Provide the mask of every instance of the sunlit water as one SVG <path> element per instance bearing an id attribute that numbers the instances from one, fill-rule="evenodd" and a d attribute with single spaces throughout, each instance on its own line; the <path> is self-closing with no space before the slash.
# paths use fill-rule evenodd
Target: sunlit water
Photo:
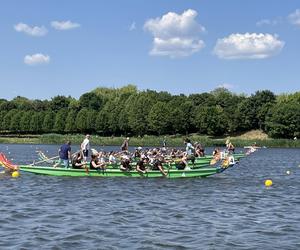
<path id="1" fill-rule="evenodd" d="M 223 173 L 206 178 L 180 179 L 88 178 L 55 177 L 21 173 L 21 177 L 16 179 L 4 174 L 0 174 L 0 249 L 283 249 L 300 249 L 300 149 L 262 149 L 254 154 L 241 160 L 240 164 Z M 0 145 L 0 150 L 16 163 L 30 163 L 37 158 L 36 150 L 41 149 L 50 156 L 56 155 L 58 146 L 40 145 Z M 264 179 L 272 179 L 274 185 L 270 188 L 264 187 Z M 292 174 L 287 174 L 288 169 Z"/>

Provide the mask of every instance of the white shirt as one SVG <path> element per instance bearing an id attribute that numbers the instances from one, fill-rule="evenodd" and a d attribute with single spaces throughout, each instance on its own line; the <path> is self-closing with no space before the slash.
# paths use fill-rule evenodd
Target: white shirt
<path id="1" fill-rule="evenodd" d="M 81 149 L 84 150 L 89 150 L 90 147 L 89 140 L 88 138 L 85 138 L 81 145 Z"/>
<path id="2" fill-rule="evenodd" d="M 194 148 L 191 143 L 187 143 L 186 146 L 186 151 L 187 155 L 192 155 L 192 150 L 194 150 Z"/>
<path id="3" fill-rule="evenodd" d="M 112 155 L 110 155 L 109 158 L 109 162 L 112 163 L 116 163 L 116 158 Z"/>

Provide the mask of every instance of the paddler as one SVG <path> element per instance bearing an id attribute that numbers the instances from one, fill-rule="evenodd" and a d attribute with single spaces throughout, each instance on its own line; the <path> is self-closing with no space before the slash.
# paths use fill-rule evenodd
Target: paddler
<path id="1" fill-rule="evenodd" d="M 145 165 L 146 164 L 147 164 L 149 160 L 148 158 L 144 156 L 145 157 L 143 157 L 138 161 L 136 165 L 136 169 L 139 173 L 144 174 L 148 173 L 147 172 L 147 169 Z"/>
<path id="2" fill-rule="evenodd" d="M 226 142 L 226 146 L 228 153 L 234 154 L 233 153 L 235 152 L 235 148 L 234 145 L 229 141 L 231 140 L 227 140 Z"/>
<path id="3" fill-rule="evenodd" d="M 72 164 L 72 168 L 75 169 L 80 169 L 85 168 L 85 167 L 87 163 L 85 162 L 83 162 L 83 157 L 81 152 L 78 152 L 78 153 L 73 156 L 75 157 L 73 157 L 71 162 Z"/>
<path id="4" fill-rule="evenodd" d="M 125 171 L 130 171 L 132 168 L 130 164 L 130 158 L 127 154 L 123 154 L 125 155 L 122 155 L 121 159 L 120 170 Z"/>
<path id="5" fill-rule="evenodd" d="M 215 148 L 212 154 L 214 159 L 217 161 L 219 161 L 221 158 L 221 153 L 219 148 Z"/>
<path id="6" fill-rule="evenodd" d="M 97 154 L 93 154 L 91 155 L 90 168 L 92 170 L 103 170 L 104 172 L 105 168 L 105 164 L 104 164 L 100 162 L 99 161 L 98 155 Z"/>
<path id="7" fill-rule="evenodd" d="M 165 172 L 163 167 L 163 163 L 166 163 L 165 159 L 161 156 L 158 156 L 154 161 L 152 166 L 152 170 L 159 170 L 163 175 L 165 178 L 167 175 L 167 173 Z"/>

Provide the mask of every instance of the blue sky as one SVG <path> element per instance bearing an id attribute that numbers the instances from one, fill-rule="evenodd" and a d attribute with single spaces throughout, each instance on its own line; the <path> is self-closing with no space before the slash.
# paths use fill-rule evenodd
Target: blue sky
<path id="1" fill-rule="evenodd" d="M 118 87 L 133 83 L 140 89 L 151 89 L 167 91 L 174 94 L 183 93 L 199 93 L 212 90 L 219 86 L 225 86 L 234 92 L 250 94 L 262 89 L 269 89 L 276 93 L 300 91 L 299 74 L 300 36 L 300 0 L 257 0 L 247 1 L 235 0 L 159 1 L 123 0 L 97 1 L 29 0 L 25 1 L 3 0 L 0 4 L 0 83 L 1 89 L 0 98 L 11 99 L 18 95 L 34 99 L 48 99 L 56 95 L 70 95 L 77 98 L 82 94 L 100 86 L 111 87 Z"/>

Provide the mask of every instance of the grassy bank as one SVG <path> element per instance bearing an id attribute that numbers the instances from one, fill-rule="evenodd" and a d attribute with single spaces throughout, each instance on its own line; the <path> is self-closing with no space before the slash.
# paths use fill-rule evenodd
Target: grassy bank
<path id="1" fill-rule="evenodd" d="M 29 136 L 17 137 L 19 136 L 11 137 L 0 137 L 0 143 L 7 144 L 5 143 L 28 144 L 62 144 L 67 140 L 71 140 L 72 144 L 80 144 L 84 138 L 84 135 L 70 135 L 48 134 L 43 135 Z M 242 136 L 229 137 L 233 144 L 237 147 L 249 146 L 255 143 L 259 146 L 274 147 L 282 147 L 291 148 L 300 147 L 300 140 L 277 139 L 263 138 L 265 139 L 251 138 L 246 138 Z M 130 137 L 130 146 L 162 146 L 163 136 L 145 136 L 143 137 Z M 227 138 L 213 138 L 206 136 L 194 135 L 190 135 L 189 138 L 194 142 L 198 142 L 202 143 L 205 147 L 214 146 L 224 146 Z M 103 137 L 95 135 L 92 135 L 91 139 L 91 143 L 94 145 L 104 146 L 113 145 L 119 146 L 122 144 L 124 137 Z M 171 147 L 172 146 L 183 146 L 183 141 L 186 136 L 167 136 L 167 145 Z"/>

